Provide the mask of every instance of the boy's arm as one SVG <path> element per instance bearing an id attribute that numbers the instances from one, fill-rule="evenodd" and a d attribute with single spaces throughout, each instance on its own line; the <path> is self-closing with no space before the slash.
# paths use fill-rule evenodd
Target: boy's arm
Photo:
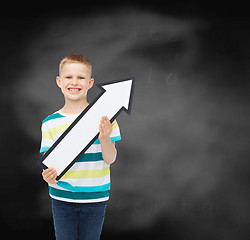
<path id="1" fill-rule="evenodd" d="M 101 144 L 102 153 L 103 159 L 107 164 L 112 164 L 116 159 L 117 152 L 115 147 L 115 143 L 112 143 L 110 139 L 110 135 L 112 131 L 112 125 L 114 124 L 111 124 L 107 116 L 103 116 L 100 122 L 99 129 L 100 133 L 99 136 L 99 140 Z"/>

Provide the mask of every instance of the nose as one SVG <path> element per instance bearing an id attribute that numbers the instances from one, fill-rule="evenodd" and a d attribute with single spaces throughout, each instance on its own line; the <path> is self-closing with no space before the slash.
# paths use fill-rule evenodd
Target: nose
<path id="1" fill-rule="evenodd" d="M 71 81 L 72 86 L 73 85 L 77 85 L 77 78 L 73 77 Z"/>

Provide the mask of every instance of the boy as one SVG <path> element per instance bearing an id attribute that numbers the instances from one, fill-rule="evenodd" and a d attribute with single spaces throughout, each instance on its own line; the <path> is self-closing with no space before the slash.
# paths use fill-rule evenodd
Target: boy
<path id="1" fill-rule="evenodd" d="M 117 152 L 114 144 L 121 139 L 119 128 L 116 120 L 112 124 L 107 117 L 103 116 L 100 122 L 99 129 L 100 133 L 98 138 L 59 181 L 56 181 L 57 174 L 55 169 L 49 168 L 42 172 L 43 179 L 49 184 L 49 193 L 52 199 L 52 208 L 56 240 L 73 240 L 77 239 L 84 240 L 96 240 L 100 238 L 105 215 L 106 203 L 109 197 L 110 183 L 110 174 L 109 165 L 115 161 Z M 64 95 L 65 101 L 63 108 L 43 120 L 42 129 L 42 138 L 40 151 L 43 155 L 53 144 L 67 128 L 88 105 L 87 98 L 87 92 L 94 85 L 94 80 L 91 76 L 92 67 L 89 61 L 85 56 L 78 54 L 72 54 L 62 59 L 59 66 L 59 76 L 56 77 L 56 82 Z"/>

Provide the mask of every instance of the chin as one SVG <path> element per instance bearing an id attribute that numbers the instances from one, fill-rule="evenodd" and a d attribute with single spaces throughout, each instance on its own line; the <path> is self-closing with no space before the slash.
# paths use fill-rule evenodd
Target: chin
<path id="1" fill-rule="evenodd" d="M 78 96 L 65 96 L 68 100 L 75 101 L 79 101 L 84 99 L 85 97 L 85 95 L 82 95 Z"/>

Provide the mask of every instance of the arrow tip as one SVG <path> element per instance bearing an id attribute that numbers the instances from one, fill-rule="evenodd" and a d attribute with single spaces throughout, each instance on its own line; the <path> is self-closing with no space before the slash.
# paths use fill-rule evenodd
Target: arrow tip
<path id="1" fill-rule="evenodd" d="M 113 98 L 116 99 L 126 112 L 129 114 L 131 113 L 131 109 L 133 97 L 134 89 L 135 77 L 129 77 L 127 78 L 115 80 L 108 82 L 103 83 L 105 84 L 97 84 L 97 86 L 112 94 Z"/>

